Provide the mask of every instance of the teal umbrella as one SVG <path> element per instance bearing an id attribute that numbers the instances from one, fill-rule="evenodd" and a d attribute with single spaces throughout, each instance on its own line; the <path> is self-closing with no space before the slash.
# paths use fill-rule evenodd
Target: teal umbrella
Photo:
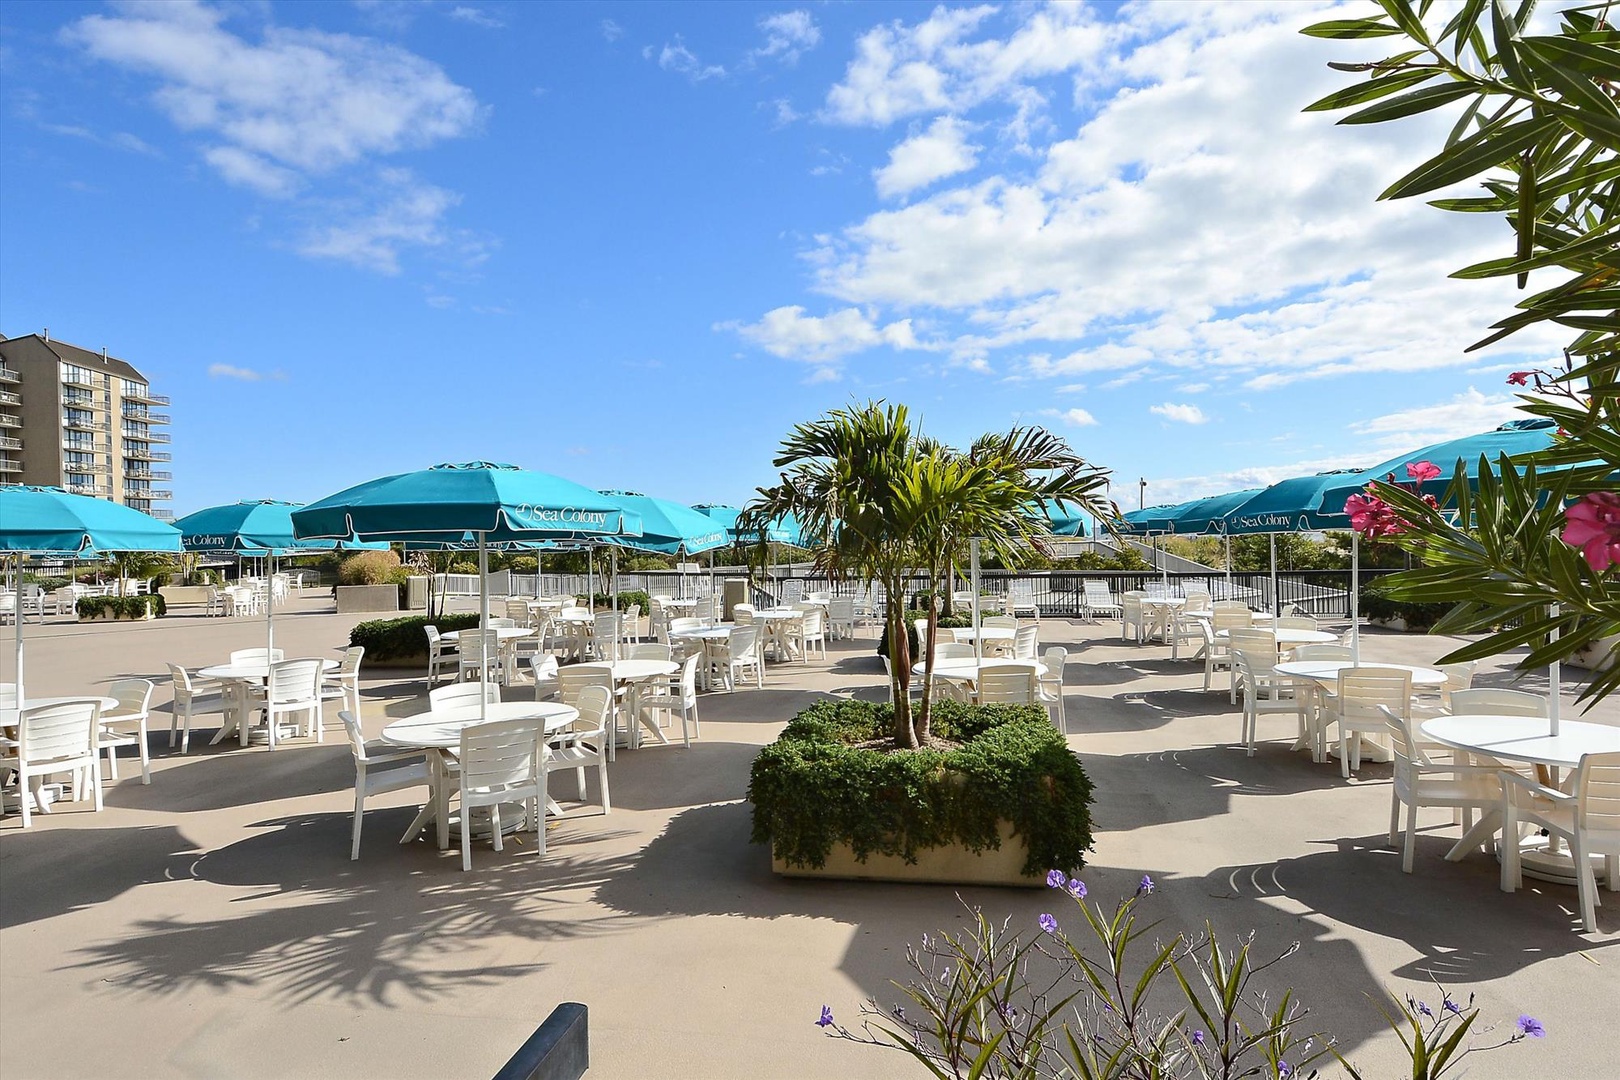
<path id="1" fill-rule="evenodd" d="M 330 539 L 299 539 L 294 534 L 290 514 L 303 504 L 271 500 L 246 500 L 198 510 L 176 521 L 174 526 L 180 531 L 185 551 L 241 555 L 267 559 L 269 572 L 266 608 L 267 649 L 274 650 L 274 583 L 276 558 L 283 555 L 328 551 L 341 547 L 353 549 L 386 550 L 388 543 Z"/>
<path id="2" fill-rule="evenodd" d="M 1041 509 L 1048 521 L 1051 532 L 1056 536 L 1081 538 L 1088 535 L 1085 514 L 1078 505 L 1061 500 L 1042 500 Z"/>
<path id="3" fill-rule="evenodd" d="M 721 523 L 727 531 L 731 540 L 737 542 L 747 542 L 760 539 L 760 533 L 739 531 L 737 521 L 741 511 L 737 507 L 715 504 L 698 504 L 693 509 Z M 772 521 L 764 531 L 763 539 L 767 542 L 799 547 L 807 546 L 806 540 L 794 515 L 788 514 Z"/>
<path id="4" fill-rule="evenodd" d="M 1263 489 L 1253 488 L 1193 500 L 1173 508 L 1173 513 L 1168 516 L 1166 532 L 1182 535 L 1196 535 L 1209 533 L 1224 534 L 1226 529 L 1226 515 L 1260 493 Z"/>
<path id="5" fill-rule="evenodd" d="M 1145 536 L 1168 532 L 1175 513 L 1183 504 L 1164 504 L 1123 513 L 1118 525 L 1118 531 L 1127 535 Z"/>
<path id="6" fill-rule="evenodd" d="M 530 540 L 587 540 L 640 533 L 640 519 L 597 491 L 550 474 L 528 471 L 509 464 L 473 462 L 443 465 L 369 481 L 344 490 L 291 513 L 296 538 L 384 540 L 407 542 L 451 542 L 472 534 L 477 543 L 480 584 L 480 618 L 488 617 L 488 544 Z M 480 656 L 481 680 L 487 679 L 487 657 Z"/>
<path id="7" fill-rule="evenodd" d="M 1352 495 L 1361 494 L 1366 485 L 1376 480 L 1387 480 L 1438 497 L 1443 495 L 1460 462 L 1471 485 L 1477 483 L 1481 458 L 1494 465 L 1504 453 L 1514 458 L 1548 449 L 1553 445 L 1557 424 L 1547 417 L 1511 421 L 1491 431 L 1429 445 L 1390 459 L 1373 468 L 1342 477 L 1323 491 L 1319 506 L 1324 513 L 1343 516 L 1345 501 Z M 1421 484 L 1415 484 L 1407 470 L 1407 466 L 1427 461 L 1440 469 L 1440 476 Z M 1537 467 L 1538 475 L 1551 474 L 1559 469 Z"/>
<path id="8" fill-rule="evenodd" d="M 626 511 L 638 516 L 641 522 L 641 535 L 634 537 L 621 537 L 612 541 L 616 545 L 665 554 L 696 554 L 729 544 L 728 524 L 690 507 L 633 492 L 609 490 L 602 492 Z"/>
<path id="9" fill-rule="evenodd" d="M 15 591 L 15 693 L 18 710 L 26 699 L 24 684 L 24 628 L 22 586 L 22 555 L 27 554 L 85 557 L 111 553 L 141 551 L 180 553 L 182 536 L 175 527 L 137 510 L 106 500 L 72 494 L 58 488 L 14 485 L 0 487 L 0 551 L 12 553 Z"/>

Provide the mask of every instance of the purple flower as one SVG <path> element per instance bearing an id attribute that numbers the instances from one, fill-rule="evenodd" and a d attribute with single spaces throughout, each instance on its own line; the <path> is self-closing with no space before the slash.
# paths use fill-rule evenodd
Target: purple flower
<path id="1" fill-rule="evenodd" d="M 1278 1072 L 1278 1076 L 1284 1080 L 1290 1076 L 1293 1071 L 1292 1067 L 1285 1061 L 1279 1061 L 1277 1066 Z"/>
<path id="2" fill-rule="evenodd" d="M 1205 1033 L 1201 1030 L 1194 1030 L 1191 1036 L 1191 1041 L 1194 1046 L 1203 1046 L 1206 1038 Z"/>
<path id="3" fill-rule="evenodd" d="M 1074 878 L 1069 881 L 1067 887 L 1067 892 L 1074 898 L 1078 900 L 1083 899 L 1087 896 L 1088 892 L 1086 885 L 1079 878 Z"/>
<path id="4" fill-rule="evenodd" d="M 835 1023 L 831 1008 L 827 1005 L 823 1005 L 819 1018 L 816 1022 L 817 1026 L 825 1028 Z"/>
<path id="5" fill-rule="evenodd" d="M 1434 1015 L 1429 1007 L 1425 1003 L 1421 1001 L 1417 1003 L 1417 1010 L 1424 1016 L 1432 1019 Z"/>
<path id="6" fill-rule="evenodd" d="M 1046 883 L 1049 888 L 1063 888 L 1067 881 L 1066 875 L 1061 870 L 1053 869 L 1048 872 L 1046 879 Z"/>
<path id="7" fill-rule="evenodd" d="M 1056 918 L 1051 913 L 1044 913 L 1039 916 L 1038 923 L 1043 931 L 1050 934 L 1055 933 L 1058 927 Z"/>
<path id="8" fill-rule="evenodd" d="M 904 1007 L 900 1005 L 893 1006 L 893 1014 L 898 1021 L 905 1022 L 905 1012 Z"/>
<path id="9" fill-rule="evenodd" d="M 1138 895 L 1152 893 L 1155 889 L 1155 884 L 1152 878 L 1148 875 L 1144 874 L 1140 881 L 1137 891 Z"/>
<path id="10" fill-rule="evenodd" d="M 1460 1006 L 1447 995 L 1443 1002 L 1443 1009 L 1448 1012 L 1455 1014 L 1460 1015 L 1462 1011 Z"/>
<path id="11" fill-rule="evenodd" d="M 1533 1038 L 1543 1038 L 1546 1034 L 1546 1029 L 1540 1021 L 1528 1015 L 1522 1015 L 1518 1018 L 1517 1025 L 1518 1029 L 1523 1035 Z"/>

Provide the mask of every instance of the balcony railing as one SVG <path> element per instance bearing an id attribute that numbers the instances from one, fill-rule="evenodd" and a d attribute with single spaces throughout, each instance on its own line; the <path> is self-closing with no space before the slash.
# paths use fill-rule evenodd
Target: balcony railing
<path id="1" fill-rule="evenodd" d="M 172 510 L 165 508 L 150 508 L 147 512 L 152 516 L 160 520 L 169 521 L 173 521 L 175 516 Z"/>
<path id="2" fill-rule="evenodd" d="M 0 458 L 0 473 L 20 473 L 22 470 L 22 463 L 15 460 Z"/>
<path id="3" fill-rule="evenodd" d="M 18 450 L 22 449 L 23 444 L 22 440 L 14 437 L 6 436 L 0 436 L 0 450 Z"/>
<path id="4" fill-rule="evenodd" d="M 74 494 L 99 497 L 111 494 L 109 489 L 99 485 L 75 484 L 66 484 L 64 490 Z"/>
<path id="5" fill-rule="evenodd" d="M 171 414 L 151 412 L 144 406 L 132 405 L 126 401 L 123 407 L 121 415 L 123 419 L 140 422 L 159 424 L 167 424 L 172 422 Z"/>
<path id="6" fill-rule="evenodd" d="M 19 394 L 10 391 L 0 390 L 0 404 L 17 406 L 21 404 L 21 399 Z"/>
<path id="7" fill-rule="evenodd" d="M 125 449 L 124 454 L 125 460 L 134 460 L 160 462 L 167 462 L 172 460 L 172 455 L 167 452 L 153 451 L 149 449 Z"/>
<path id="8" fill-rule="evenodd" d="M 8 428 L 13 429 L 21 427 L 21 420 L 14 416 L 9 414 L 0 413 L 0 428 Z"/>
<path id="9" fill-rule="evenodd" d="M 140 466 L 131 466 L 126 463 L 125 476 L 130 479 L 136 479 L 162 481 L 172 480 L 172 474 L 166 471 L 154 470 Z"/>
<path id="10" fill-rule="evenodd" d="M 167 444 L 171 442 L 171 437 L 168 433 L 154 432 L 149 432 L 143 435 L 138 435 L 127 433 L 124 434 L 124 438 L 144 441 L 156 444 Z"/>
<path id="11" fill-rule="evenodd" d="M 163 500 L 172 499 L 173 494 L 171 490 L 146 488 L 138 489 L 132 489 L 126 488 L 124 494 L 126 499 Z"/>
<path id="12" fill-rule="evenodd" d="M 20 383 L 20 375 L 16 370 L 0 364 L 0 382 L 16 383 Z"/>
<path id="13" fill-rule="evenodd" d="M 61 378 L 62 384 L 93 387 L 97 385 L 93 374 L 88 372 L 72 371 L 64 371 Z"/>
<path id="14" fill-rule="evenodd" d="M 107 422 L 89 418 L 78 418 L 64 415 L 63 422 L 63 427 L 74 430 L 85 430 L 103 432 L 110 430 Z"/>
<path id="15" fill-rule="evenodd" d="M 122 395 L 126 402 L 141 402 L 155 405 L 168 406 L 172 403 L 169 396 L 152 394 L 148 388 L 143 390 L 127 391 Z"/>

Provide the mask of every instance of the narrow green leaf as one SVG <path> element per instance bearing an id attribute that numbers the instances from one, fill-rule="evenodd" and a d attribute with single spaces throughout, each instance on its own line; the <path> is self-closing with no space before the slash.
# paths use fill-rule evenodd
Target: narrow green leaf
<path id="1" fill-rule="evenodd" d="M 1558 123 L 1553 117 L 1527 119 L 1498 128 L 1488 128 L 1446 150 L 1408 173 L 1379 196 L 1380 200 L 1406 197 L 1432 191 L 1469 178 L 1509 160 L 1546 135 L 1558 129 Z"/>
<path id="2" fill-rule="evenodd" d="M 1468 82 L 1456 81 L 1449 83 L 1424 88 L 1373 105 L 1340 119 L 1337 123 L 1345 125 L 1378 123 L 1428 111 L 1477 92 L 1476 87 Z"/>
<path id="3" fill-rule="evenodd" d="M 1427 46 L 1430 42 L 1427 31 L 1418 15 L 1412 8 L 1408 0 L 1376 0 L 1401 30 L 1415 41 Z"/>
<path id="4" fill-rule="evenodd" d="M 1518 58 L 1516 48 L 1519 37 L 1519 26 L 1506 11 L 1505 0 L 1492 0 L 1492 30 L 1497 59 L 1510 83 L 1522 90 L 1533 91 L 1534 87 Z"/>
<path id="5" fill-rule="evenodd" d="M 1406 69 L 1395 74 L 1372 79 L 1328 94 L 1305 107 L 1304 112 L 1331 111 L 1384 97 L 1443 74 L 1440 68 Z"/>
<path id="6" fill-rule="evenodd" d="M 1400 28 L 1374 18 L 1353 20 L 1330 20 L 1308 26 L 1299 32 L 1305 35 L 1319 38 L 1334 39 L 1363 39 L 1398 35 L 1402 33 Z"/>

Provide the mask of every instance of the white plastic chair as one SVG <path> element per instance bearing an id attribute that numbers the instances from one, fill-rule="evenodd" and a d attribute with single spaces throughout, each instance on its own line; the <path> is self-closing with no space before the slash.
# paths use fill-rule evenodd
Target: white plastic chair
<path id="1" fill-rule="evenodd" d="M 1017 663 L 982 665 L 975 681 L 975 697 L 979 704 L 1033 704 L 1039 701 L 1037 670 L 1034 665 Z"/>
<path id="2" fill-rule="evenodd" d="M 1100 615 L 1118 617 L 1123 615 L 1123 608 L 1119 600 L 1113 596 L 1106 582 L 1098 579 L 1084 579 L 1082 583 L 1084 612 L 1087 618 L 1095 623 Z"/>
<path id="3" fill-rule="evenodd" d="M 1039 628 L 1038 623 L 1025 623 L 1018 626 L 1016 630 L 1012 650 L 1013 659 L 1033 661 L 1037 658 Z"/>
<path id="4" fill-rule="evenodd" d="M 1142 601 L 1144 594 L 1136 591 L 1126 591 L 1121 598 L 1121 641 L 1134 641 L 1139 644 L 1146 641 L 1148 630 L 1147 619 Z"/>
<path id="5" fill-rule="evenodd" d="M 575 771 L 578 800 L 582 802 L 586 799 L 585 769 L 594 765 L 598 772 L 599 803 L 604 815 L 612 812 L 608 776 L 608 763 L 612 760 L 610 732 L 617 725 L 612 721 L 613 701 L 610 690 L 600 685 L 590 685 L 582 688 L 573 703 L 581 715 L 568 727 L 549 736 L 549 749 L 544 766 L 547 773 L 566 770 Z"/>
<path id="6" fill-rule="evenodd" d="M 934 658 L 938 660 L 973 659 L 976 654 L 974 645 L 968 642 L 941 642 L 935 647 Z"/>
<path id="7" fill-rule="evenodd" d="M 0 739 L 0 771 L 9 770 L 16 774 L 23 828 L 31 827 L 31 800 L 44 812 L 50 812 L 40 795 L 43 778 L 54 773 L 69 772 L 73 775 L 73 802 L 80 799 L 80 775 L 88 775 L 96 812 L 102 809 L 102 785 L 98 760 L 100 702 L 96 700 L 74 700 L 20 711 L 17 741 Z"/>
<path id="8" fill-rule="evenodd" d="M 1276 636 L 1268 630 L 1234 628 L 1229 630 L 1226 641 L 1228 650 L 1233 653 L 1241 647 L 1257 654 L 1265 647 L 1271 650 L 1271 659 L 1262 666 L 1268 670 L 1275 666 L 1276 658 Z M 1230 702 L 1236 705 L 1238 698 L 1239 672 L 1234 661 L 1231 666 Z"/>
<path id="9" fill-rule="evenodd" d="M 529 658 L 534 679 L 534 693 L 536 701 L 546 700 L 557 693 L 559 686 L 558 680 L 559 664 L 555 656 L 544 654 L 537 654 Z"/>
<path id="10" fill-rule="evenodd" d="M 422 751 L 367 746 L 358 717 L 346 710 L 341 710 L 338 715 L 346 730 L 355 766 L 355 807 L 352 828 L 351 861 L 358 860 L 360 852 L 364 803 L 367 797 L 415 787 L 427 787 L 430 783 L 429 767 Z M 379 766 L 395 766 L 378 770 Z"/>
<path id="11" fill-rule="evenodd" d="M 100 714 L 99 743 L 106 753 L 109 778 L 117 780 L 116 747 L 136 746 L 140 760 L 143 785 L 150 785 L 149 747 L 147 742 L 149 707 L 155 684 L 145 679 L 116 680 L 111 686 L 107 695 L 117 699 L 117 706 Z M 129 725 L 134 725 L 135 731 L 122 730 Z"/>
<path id="12" fill-rule="evenodd" d="M 652 643 L 638 643 L 630 646 L 627 659 L 636 660 L 657 660 L 669 662 L 672 658 L 672 647 L 666 644 Z"/>
<path id="13" fill-rule="evenodd" d="M 360 698 L 359 669 L 365 651 L 363 646 L 349 646 L 345 648 L 339 668 L 334 672 L 323 674 L 321 689 L 322 701 L 341 701 L 340 711 L 345 708 L 358 718 L 363 715 Z"/>
<path id="14" fill-rule="evenodd" d="M 229 654 L 230 664 L 235 665 L 263 664 L 278 662 L 286 659 L 284 649 L 272 649 L 261 648 L 236 649 Z"/>
<path id="15" fill-rule="evenodd" d="M 828 600 L 827 616 L 829 633 L 835 638 L 848 639 L 855 637 L 856 621 L 856 605 L 853 597 L 834 597 Z"/>
<path id="16" fill-rule="evenodd" d="M 274 750 L 278 744 L 283 717 L 303 716 L 308 730 L 320 741 L 322 708 L 320 689 L 323 663 L 317 659 L 296 659 L 275 662 L 271 665 L 264 696 L 259 703 L 264 712 L 269 749 Z M 248 730 L 245 724 L 241 728 L 241 744 L 247 745 Z"/>
<path id="17" fill-rule="evenodd" d="M 488 807 L 496 852 L 503 851 L 500 805 L 521 801 L 527 804 L 535 829 L 536 856 L 545 854 L 546 769 L 545 765 L 544 721 L 538 718 L 470 725 L 462 730 L 458 749 L 462 869 L 470 872 L 474 808 Z"/>
<path id="18" fill-rule="evenodd" d="M 1243 720 L 1242 741 L 1248 756 L 1254 756 L 1258 715 L 1265 713 L 1299 713 L 1299 703 L 1291 680 L 1278 676 L 1275 670 L 1276 656 L 1275 647 L 1268 641 L 1257 648 L 1241 643 L 1234 644 L 1230 651 L 1233 670 L 1243 698 Z"/>
<path id="19" fill-rule="evenodd" d="M 1417 810 L 1422 806 L 1443 807 L 1468 811 L 1470 820 L 1474 809 L 1486 813 L 1497 808 L 1503 798 L 1496 768 L 1433 762 L 1427 756 L 1421 742 L 1415 738 L 1410 717 L 1399 716 L 1385 706 L 1379 706 L 1392 739 L 1395 760 L 1392 789 L 1389 843 L 1394 847 L 1400 826 L 1400 809 L 1403 802 L 1407 807 L 1402 853 L 1402 868 L 1405 873 L 1413 872 Z"/>
<path id="20" fill-rule="evenodd" d="M 822 660 L 827 659 L 827 647 L 823 611 L 815 606 L 805 610 L 801 618 L 794 621 L 790 632 L 799 647 L 801 659 L 808 663 L 811 646 L 819 646 Z"/>
<path id="21" fill-rule="evenodd" d="M 1229 645 L 1215 637 L 1213 628 L 1208 621 L 1196 620 L 1195 624 L 1202 640 L 1202 653 L 1205 663 L 1203 690 L 1209 692 L 1215 673 L 1221 670 L 1231 671 L 1232 663 Z"/>
<path id="22" fill-rule="evenodd" d="M 1060 731 L 1067 735 L 1064 692 L 1064 671 L 1068 652 L 1061 647 L 1053 646 L 1044 651 L 1042 662 L 1047 674 L 1038 677 L 1038 688 L 1041 701 L 1046 705 Z"/>
<path id="23" fill-rule="evenodd" d="M 1360 766 L 1361 735 L 1386 733 L 1388 729 L 1387 713 L 1410 721 L 1411 689 L 1411 673 L 1403 669 L 1366 666 L 1340 670 L 1336 694 L 1325 702 L 1322 717 L 1322 729 L 1333 723 L 1338 723 L 1341 772 L 1346 779 Z"/>
<path id="24" fill-rule="evenodd" d="M 502 681 L 504 674 L 499 636 L 495 629 L 469 629 L 461 631 L 458 640 L 458 679 L 484 679 L 491 683 Z"/>
<path id="25" fill-rule="evenodd" d="M 1006 614 L 1015 616 L 1027 613 L 1038 622 L 1040 615 L 1040 611 L 1036 603 L 1034 582 L 1024 579 L 1013 579 L 1009 584 L 1006 596 L 1004 609 Z"/>
<path id="26" fill-rule="evenodd" d="M 485 692 L 484 700 L 490 703 L 499 703 L 501 699 L 500 687 L 495 683 L 461 682 L 431 689 L 428 694 L 430 711 L 443 710 L 466 706 L 477 706 L 480 702 L 480 689 Z"/>
<path id="27" fill-rule="evenodd" d="M 1568 792 L 1535 782 L 1515 772 L 1503 770 L 1498 774 L 1504 790 L 1502 809 L 1504 822 L 1501 890 L 1512 893 L 1523 883 L 1518 839 L 1522 825 L 1540 828 L 1568 843 L 1575 867 L 1583 930 L 1589 934 L 1596 931 L 1597 886 L 1590 859 L 1593 854 L 1604 854 L 1608 891 L 1620 893 L 1620 754 L 1585 754 L 1568 782 Z"/>
<path id="28" fill-rule="evenodd" d="M 764 687 L 764 666 L 759 649 L 759 628 L 753 625 L 735 627 L 727 639 L 708 640 L 707 656 L 712 670 L 720 676 L 721 683 L 727 691 L 735 690 L 738 675 L 752 669 L 754 673 L 756 686 L 760 688 Z"/>
<path id="29" fill-rule="evenodd" d="M 193 716 L 198 712 L 224 712 L 226 706 L 220 684 L 215 681 L 203 679 L 179 665 L 168 663 L 173 696 L 169 747 L 175 747 L 177 729 L 183 728 L 180 745 L 182 755 L 188 753 Z"/>
<path id="30" fill-rule="evenodd" d="M 1318 622 L 1314 617 L 1307 615 L 1287 615 L 1275 620 L 1274 625 L 1277 629 L 1318 630 Z"/>
<path id="31" fill-rule="evenodd" d="M 440 633 L 436 626 L 429 624 L 423 627 L 428 645 L 428 662 L 427 675 L 430 687 L 436 684 L 441 672 L 456 673 L 459 669 L 460 662 L 458 646 L 443 641 Z"/>
<path id="32" fill-rule="evenodd" d="M 684 744 L 689 748 L 692 735 L 699 732 L 697 708 L 698 703 L 696 683 L 697 668 L 701 657 L 695 653 L 684 659 L 677 673 L 650 686 L 641 693 L 638 700 L 643 713 L 656 723 L 656 713 L 661 712 L 680 713 Z"/>
<path id="33" fill-rule="evenodd" d="M 594 658 L 601 661 L 610 661 L 618 658 L 618 646 L 621 629 L 620 617 L 611 612 L 596 614 L 592 626 L 592 646 Z"/>

